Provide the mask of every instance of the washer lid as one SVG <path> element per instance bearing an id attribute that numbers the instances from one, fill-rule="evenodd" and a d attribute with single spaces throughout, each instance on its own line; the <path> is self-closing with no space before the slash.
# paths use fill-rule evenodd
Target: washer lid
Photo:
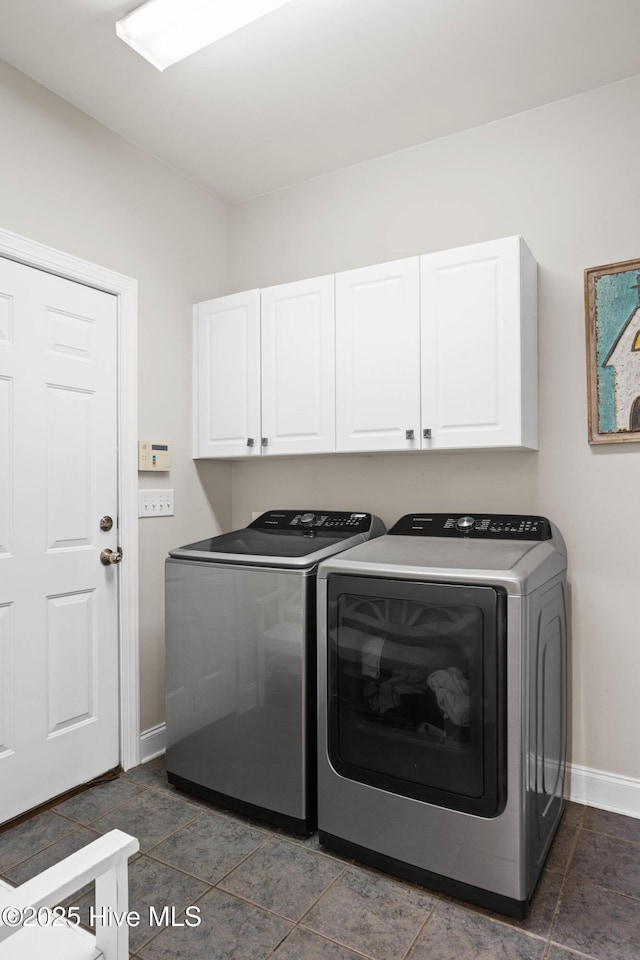
<path id="1" fill-rule="evenodd" d="M 377 536 L 384 532 L 381 522 L 368 513 L 336 511 L 270 511 L 260 516 L 247 527 L 170 550 L 170 557 L 203 561 L 304 568 L 312 566 L 321 560 L 348 547 L 362 542 L 372 536 Z"/>
<path id="2" fill-rule="evenodd" d="M 447 534 L 442 536 L 425 533 L 394 533 L 394 528 L 385 536 L 358 545 L 323 562 L 318 572 L 318 578 L 323 579 L 333 574 L 397 579 L 424 580 L 446 583 L 486 584 L 504 586 L 510 594 L 524 595 L 558 574 L 566 571 L 567 563 L 566 549 L 563 538 L 554 524 L 549 523 L 550 539 L 510 539 L 493 535 L 473 537 Z"/>
<path id="3" fill-rule="evenodd" d="M 444 570 L 462 572 L 472 576 L 482 571 L 488 572 L 512 570 L 527 554 L 539 545 L 535 542 L 516 542 L 504 540 L 490 542 L 464 539 L 406 537 L 390 534 L 352 549 L 340 557 L 341 566 L 362 564 L 383 575 L 393 568 L 418 568 L 431 576 Z"/>

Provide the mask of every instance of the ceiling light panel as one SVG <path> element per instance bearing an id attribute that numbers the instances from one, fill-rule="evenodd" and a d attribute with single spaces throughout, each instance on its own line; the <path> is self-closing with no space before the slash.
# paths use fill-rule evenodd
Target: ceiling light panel
<path id="1" fill-rule="evenodd" d="M 115 23 L 117 35 L 160 71 L 283 5 L 292 0 L 150 0 Z"/>

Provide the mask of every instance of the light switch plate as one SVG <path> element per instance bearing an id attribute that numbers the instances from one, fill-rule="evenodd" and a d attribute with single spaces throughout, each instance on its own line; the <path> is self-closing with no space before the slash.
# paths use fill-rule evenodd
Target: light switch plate
<path id="1" fill-rule="evenodd" d="M 139 517 L 151 517 L 170 516 L 174 515 L 174 489 L 139 489 Z"/>

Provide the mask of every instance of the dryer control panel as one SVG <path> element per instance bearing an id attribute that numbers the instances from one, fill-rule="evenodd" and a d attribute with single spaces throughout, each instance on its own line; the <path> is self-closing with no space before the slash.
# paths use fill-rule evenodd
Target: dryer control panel
<path id="1" fill-rule="evenodd" d="M 423 514 L 408 514 L 399 519 L 389 531 L 389 535 L 437 537 L 463 537 L 471 539 L 500 539 L 541 541 L 551 539 L 551 527 L 547 518 L 531 515 L 482 514 Z"/>
<path id="2" fill-rule="evenodd" d="M 253 529 L 266 530 L 313 530 L 317 532 L 326 531 L 336 534 L 344 533 L 349 534 L 367 533 L 371 530 L 373 516 L 369 513 L 336 511 L 310 511 L 283 510 L 264 513 L 248 526 Z"/>

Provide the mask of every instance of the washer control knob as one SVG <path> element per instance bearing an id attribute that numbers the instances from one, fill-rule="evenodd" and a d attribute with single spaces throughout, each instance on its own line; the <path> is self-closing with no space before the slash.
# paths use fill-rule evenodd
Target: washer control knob
<path id="1" fill-rule="evenodd" d="M 459 531 L 464 532 L 468 532 L 475 527 L 475 518 L 471 516 L 463 516 L 458 519 L 456 523 L 456 527 Z"/>
<path id="2" fill-rule="evenodd" d="M 300 520 L 301 524 L 310 525 L 314 522 L 315 518 L 315 514 L 311 513 L 305 513 L 301 515 Z"/>

